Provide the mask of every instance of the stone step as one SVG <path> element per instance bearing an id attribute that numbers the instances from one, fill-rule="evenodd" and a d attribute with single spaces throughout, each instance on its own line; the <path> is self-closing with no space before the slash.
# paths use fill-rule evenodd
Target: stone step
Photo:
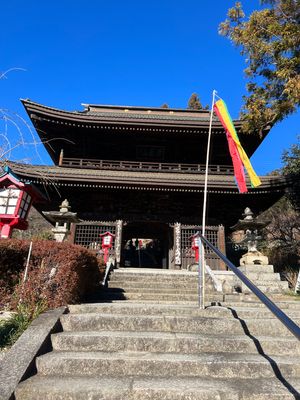
<path id="1" fill-rule="evenodd" d="M 179 353 L 193 354 L 222 352 L 220 353 L 231 353 L 233 348 L 236 353 L 258 354 L 263 352 L 270 355 L 283 355 L 300 356 L 300 344 L 295 338 L 280 337 L 273 338 L 269 337 L 256 337 L 255 341 L 246 336 L 230 336 L 209 334 L 205 335 L 180 333 L 156 332 L 154 337 L 153 332 L 101 331 L 90 331 L 86 332 L 64 332 L 51 335 L 53 349 L 57 351 L 76 351 L 133 352 Z"/>
<path id="2" fill-rule="evenodd" d="M 287 281 L 279 281 L 277 282 L 268 282 L 270 283 L 265 282 L 261 284 L 257 284 L 256 286 L 266 295 L 276 293 L 283 293 L 283 294 L 289 290 Z M 246 292 L 250 293 L 250 291 L 246 285 L 242 284 L 241 285 L 242 292 Z"/>
<path id="3" fill-rule="evenodd" d="M 82 313 L 91 313 L 89 312 L 98 313 L 114 314 L 131 315 L 176 315 L 180 316 L 184 315 L 191 316 L 230 316 L 232 313 L 227 307 L 211 306 L 204 310 L 195 305 L 187 305 L 181 304 L 175 305 L 171 303 L 169 304 L 162 304 L 150 302 L 144 304 L 133 302 L 132 303 L 120 301 L 112 304 L 108 303 L 85 304 L 75 305 L 70 305 L 69 310 L 71 314 Z"/>
<path id="4" fill-rule="evenodd" d="M 126 277 L 111 275 L 109 279 L 109 282 L 133 283 L 138 283 L 143 284 L 147 283 L 152 284 L 156 284 L 163 283 L 179 285 L 186 285 L 196 283 L 198 282 L 198 276 L 193 276 L 189 278 L 180 279 L 176 278 L 177 279 L 170 277 L 160 277 L 150 276 L 140 277 L 130 276 Z M 210 282 L 210 277 L 206 277 L 206 282 Z"/>
<path id="5" fill-rule="evenodd" d="M 177 293 L 192 294 L 197 295 L 198 291 L 198 288 L 196 284 L 195 285 L 181 286 L 161 284 L 156 286 L 155 284 L 147 285 L 146 283 L 140 284 L 131 285 L 126 283 L 122 284 L 119 281 L 117 285 L 114 282 L 109 284 L 109 288 L 112 293 L 151 293 L 172 294 Z M 264 293 L 268 295 L 269 294 L 284 293 L 288 290 L 288 282 L 279 281 L 268 284 L 270 285 L 264 284 L 255 285 Z M 217 293 L 212 284 L 206 286 L 206 293 L 210 294 Z M 242 284 L 241 287 L 243 293 L 251 293 L 246 285 Z"/>
<path id="6" fill-rule="evenodd" d="M 114 300 L 141 300 L 145 301 L 149 300 L 154 301 L 190 301 L 196 303 L 198 300 L 198 296 L 195 294 L 187 294 L 167 293 L 169 294 L 151 292 L 147 293 L 124 292 L 120 291 L 113 291 L 107 290 L 107 291 L 100 293 L 98 297 L 97 296 L 98 300 L 107 300 L 105 301 Z M 207 300 L 215 301 L 215 297 L 214 296 Z M 223 299 L 220 295 L 216 300 Z"/>
<path id="7" fill-rule="evenodd" d="M 292 335 L 282 323 L 276 319 L 272 318 L 260 319 L 248 319 L 244 322 L 232 317 L 215 317 L 213 316 L 197 317 L 158 315 L 129 315 L 115 314 L 111 315 L 98 313 L 91 313 L 87 314 L 72 314 L 64 315 L 60 318 L 64 331 L 75 331 L 100 330 L 105 331 L 110 330 L 123 331 L 131 331 L 170 332 L 193 333 L 211 333 L 240 334 L 245 333 L 254 335 L 281 336 Z M 295 323 L 299 324 L 300 320 L 295 318 Z"/>
<path id="8" fill-rule="evenodd" d="M 119 274 L 114 271 L 110 276 L 110 282 L 118 282 L 125 283 L 134 282 L 144 284 L 142 283 L 148 282 L 159 283 L 159 282 L 163 283 L 184 284 L 188 284 L 197 283 L 198 279 L 198 273 L 189 273 L 193 275 L 184 275 L 178 276 L 166 275 L 144 274 L 146 275 L 138 274 L 127 274 L 123 273 Z M 278 273 L 268 272 L 247 272 L 247 277 L 254 282 L 259 282 L 263 281 L 274 282 L 280 281 L 280 276 Z M 209 282 L 210 281 L 210 277 L 206 273 L 206 281 Z"/>
<path id="9" fill-rule="evenodd" d="M 272 265 L 258 265 L 249 264 L 241 266 L 239 268 L 242 272 L 247 274 L 248 276 L 248 273 L 259 273 L 263 272 L 268 273 L 274 273 L 274 266 Z"/>
<path id="10" fill-rule="evenodd" d="M 157 282 L 158 281 L 181 282 L 190 282 L 197 281 L 198 277 L 198 272 L 189 272 L 182 274 L 178 274 L 176 275 L 168 273 L 160 273 L 154 272 L 142 273 L 138 274 L 134 273 L 119 272 L 119 270 L 116 270 L 110 274 L 110 281 L 116 280 L 127 281 L 137 281 L 135 282 L 153 281 Z M 206 278 L 209 278 L 208 274 L 206 274 Z"/>
<path id="11" fill-rule="evenodd" d="M 229 316 L 233 315 L 229 307 L 209 306 L 204 310 L 199 309 L 197 306 L 185 306 L 168 304 L 164 305 L 155 303 L 141 304 L 119 302 L 119 303 L 110 304 L 104 303 L 92 304 L 72 305 L 68 306 L 71 313 L 85 313 L 96 312 L 112 314 L 116 313 L 126 315 L 177 315 L 181 316 L 185 315 L 192 316 L 204 316 L 211 315 L 218 316 L 225 315 Z M 243 303 L 240 305 L 234 307 L 237 314 L 238 318 L 270 318 L 274 315 L 265 307 L 258 307 L 254 305 L 251 307 L 243 307 Z M 296 318 L 300 319 L 300 306 L 299 310 L 295 309 L 282 309 L 290 318 Z"/>
<path id="12" fill-rule="evenodd" d="M 171 277 L 186 276 L 197 275 L 197 273 L 195 272 L 189 271 L 185 269 L 175 270 L 171 269 L 153 268 L 142 268 L 144 267 L 139 268 L 133 267 L 135 268 L 125 267 L 121 267 L 116 269 L 115 270 L 114 268 L 113 273 L 120 274 L 129 274 L 137 276 L 141 275 L 143 276 L 147 275 L 164 276 L 173 276 Z"/>
<path id="13" fill-rule="evenodd" d="M 233 333 L 243 333 L 243 329 L 240 322 L 236 319 L 232 318 L 219 318 L 214 316 L 198 317 L 179 316 L 157 315 L 131 315 L 113 314 L 113 315 L 97 313 L 91 313 L 87 314 L 69 314 L 61 316 L 61 321 L 64 331 L 77 331 L 98 330 L 135 331 L 166 332 L 208 333 L 213 332 L 228 332 L 228 330 Z"/>
<path id="14" fill-rule="evenodd" d="M 126 275 L 124 274 L 118 274 L 112 273 L 110 276 L 109 281 L 114 282 L 112 281 L 131 282 L 141 282 L 139 283 L 148 282 L 158 282 L 156 283 L 162 282 L 180 284 L 184 283 L 186 284 L 196 282 L 198 281 L 198 274 L 194 274 L 190 276 L 181 276 L 175 277 L 167 275 L 168 276 L 144 275 L 138 275 L 138 276 L 131 274 Z M 210 277 L 207 275 L 205 275 L 206 281 L 210 281 Z"/>
<path id="15" fill-rule="evenodd" d="M 137 292 L 153 292 L 162 291 L 168 293 L 168 292 L 172 293 L 172 290 L 178 292 L 178 291 L 182 292 L 183 291 L 187 293 L 192 292 L 192 291 L 197 292 L 198 288 L 198 281 L 188 282 L 172 282 L 168 281 L 162 282 L 163 281 L 149 282 L 145 281 L 141 282 L 137 281 L 128 281 L 114 280 L 109 282 L 108 287 L 112 289 L 123 289 L 124 291 Z M 266 294 L 278 293 L 283 294 L 289 290 L 287 281 L 283 281 L 277 280 L 271 281 L 263 280 L 258 283 L 252 280 L 261 291 Z M 206 283 L 206 293 L 212 293 L 217 292 L 211 280 Z M 251 292 L 246 285 L 240 282 L 235 284 L 234 286 L 240 286 L 243 293 L 251 293 Z"/>
<path id="16" fill-rule="evenodd" d="M 124 300 L 134 300 L 153 301 L 158 302 L 162 301 L 173 302 L 182 302 L 186 301 L 191 302 L 198 303 L 198 294 L 195 292 L 194 294 L 190 293 L 184 293 L 184 291 L 180 293 L 176 292 L 175 293 L 153 292 L 153 291 L 142 293 L 144 292 L 137 292 L 114 290 L 108 289 L 98 293 L 97 297 L 97 301 Z M 217 292 L 207 293 L 205 296 L 205 300 L 208 302 L 218 302 L 224 300 L 224 294 Z"/>
<path id="17" fill-rule="evenodd" d="M 161 294 L 168 295 L 166 294 L 192 295 L 197 296 L 198 292 L 196 285 L 194 288 L 172 287 L 162 286 L 162 285 L 158 288 L 154 285 L 150 288 L 147 284 L 143 287 L 131 287 L 131 285 L 126 286 L 128 285 L 124 284 L 121 288 L 120 286 L 114 287 L 116 286 L 110 284 L 108 289 L 112 293 L 136 293 L 145 294 L 149 293 L 156 294 Z M 209 290 L 208 293 L 214 293 L 215 291 Z"/>
<path id="18" fill-rule="evenodd" d="M 60 400 L 64 399 L 75 400 L 171 400 L 268 400 L 291 400 L 297 398 L 278 379 L 237 379 L 233 381 L 231 379 L 189 378 L 178 379 L 174 377 L 161 378 L 141 377 L 101 377 L 101 380 L 97 377 L 50 377 L 38 376 L 21 383 L 16 392 L 16 400 Z M 289 379 L 291 390 L 295 392 L 300 389 L 300 381 L 296 379 Z"/>
<path id="19" fill-rule="evenodd" d="M 276 318 L 274 314 L 266 308 L 255 308 L 245 307 L 244 309 L 243 304 L 241 306 L 235 307 L 234 311 L 233 312 L 234 317 L 240 318 L 243 319 L 256 318 L 261 319 L 268 318 L 266 319 L 272 318 Z M 282 310 L 286 315 L 292 319 L 300 319 L 300 310 L 292 309 L 282 309 Z"/>
<path id="20" fill-rule="evenodd" d="M 124 300 L 136 300 L 162 302 L 192 302 L 196 305 L 198 302 L 198 294 L 192 295 L 182 293 L 178 294 L 166 294 L 162 293 L 158 295 L 152 292 L 148 293 L 144 293 L 122 292 L 112 291 L 108 290 L 103 290 L 97 294 L 96 298 L 97 302 L 101 301 Z M 257 299 L 256 295 L 245 293 L 239 293 L 225 294 L 217 292 L 212 293 L 205 293 L 205 302 L 243 301 L 246 299 L 252 301 L 256 301 Z M 278 298 L 281 299 L 285 297 L 282 294 L 272 293 L 267 295 L 276 302 Z"/>
<path id="21" fill-rule="evenodd" d="M 283 376 L 300 378 L 300 357 L 272 356 L 272 362 L 260 355 L 231 353 L 172 354 L 141 352 L 119 352 L 115 353 L 97 352 L 58 352 L 54 351 L 37 358 L 36 363 L 38 372 L 42 375 L 67 376 L 124 376 L 179 377 L 236 378 L 270 378 L 275 378 L 274 368 L 274 362 Z"/>
<path id="22" fill-rule="evenodd" d="M 262 302 L 258 302 L 256 297 L 254 295 L 254 297 L 245 295 L 244 299 L 246 299 L 247 300 L 239 301 L 225 301 L 221 303 L 224 307 L 228 307 L 232 308 L 241 307 L 246 308 L 244 307 L 257 308 L 266 308 L 266 307 Z M 300 312 L 300 301 L 294 301 L 286 300 L 286 296 L 285 295 L 283 300 L 277 300 L 277 298 L 274 294 L 270 296 L 268 296 L 268 297 L 275 302 L 276 305 L 283 310 L 299 310 Z M 282 296 L 279 297 L 282 298 Z"/>
<path id="23" fill-rule="evenodd" d="M 171 289 L 178 288 L 183 290 L 184 289 L 192 289 L 197 290 L 198 286 L 198 281 L 188 282 L 180 282 L 164 281 L 150 282 L 128 281 L 116 280 L 112 280 L 111 282 L 110 280 L 108 286 L 111 288 L 115 287 L 124 288 L 157 288 L 155 289 L 162 288 L 166 288 Z"/>
<path id="24" fill-rule="evenodd" d="M 280 277 L 279 273 L 267 272 L 248 272 L 247 275 L 247 277 L 255 283 L 256 282 L 266 281 L 271 282 L 276 281 L 280 281 Z"/>

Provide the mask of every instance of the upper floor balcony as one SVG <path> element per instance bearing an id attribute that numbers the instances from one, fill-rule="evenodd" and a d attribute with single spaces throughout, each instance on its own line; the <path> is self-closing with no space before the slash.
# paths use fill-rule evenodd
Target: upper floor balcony
<path id="1" fill-rule="evenodd" d="M 155 162 L 135 161 L 105 160 L 77 158 L 68 158 L 61 156 L 59 162 L 59 166 L 62 167 L 89 169 L 112 170 L 135 171 L 164 172 L 192 173 L 201 174 L 205 173 L 205 164 L 172 163 Z M 210 173 L 224 175 L 233 174 L 233 167 L 226 165 L 209 165 L 208 172 Z"/>

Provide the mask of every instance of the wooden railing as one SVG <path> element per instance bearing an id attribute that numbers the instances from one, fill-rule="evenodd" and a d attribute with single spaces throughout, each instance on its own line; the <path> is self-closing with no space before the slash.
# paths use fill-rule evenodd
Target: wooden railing
<path id="1" fill-rule="evenodd" d="M 59 166 L 75 168 L 96 169 L 121 170 L 130 170 L 160 172 L 170 172 L 195 173 L 205 173 L 205 165 L 203 164 L 170 163 L 162 163 L 132 161 L 99 160 L 93 159 L 69 158 L 64 157 L 60 161 Z M 217 165 L 209 165 L 209 173 L 220 174 L 224 174 L 233 173 L 233 169 L 231 166 Z"/>

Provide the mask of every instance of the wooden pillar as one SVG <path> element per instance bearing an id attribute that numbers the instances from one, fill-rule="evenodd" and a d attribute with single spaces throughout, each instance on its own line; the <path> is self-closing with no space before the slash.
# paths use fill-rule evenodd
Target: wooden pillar
<path id="1" fill-rule="evenodd" d="M 71 223 L 70 230 L 70 235 L 68 237 L 67 241 L 70 243 L 74 244 L 75 240 L 76 227 L 76 223 Z"/>
<path id="2" fill-rule="evenodd" d="M 116 263 L 116 267 L 119 268 L 120 266 L 121 256 L 122 240 L 123 222 L 122 220 L 117 220 L 116 223 L 116 227 L 115 246 L 115 251 Z"/>
<path id="3" fill-rule="evenodd" d="M 219 225 L 218 228 L 218 248 L 225 256 L 226 254 L 225 235 L 224 227 L 223 225 Z M 219 260 L 219 269 L 222 270 L 226 270 L 227 268 L 225 263 L 220 259 Z"/>
<path id="4" fill-rule="evenodd" d="M 173 269 L 181 269 L 182 260 L 181 251 L 181 223 L 175 223 L 174 226 L 174 265 L 169 266 Z"/>

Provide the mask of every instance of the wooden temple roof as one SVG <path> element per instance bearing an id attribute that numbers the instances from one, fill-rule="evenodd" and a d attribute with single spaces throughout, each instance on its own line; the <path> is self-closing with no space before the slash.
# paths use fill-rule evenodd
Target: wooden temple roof
<path id="1" fill-rule="evenodd" d="M 125 141 L 137 144 L 136 142 L 148 140 L 156 145 L 160 142 L 173 146 L 176 141 L 181 148 L 183 140 L 189 143 L 196 140 L 200 149 L 206 146 L 209 124 L 209 111 L 203 110 L 170 109 L 139 107 L 98 105 L 84 104 L 84 111 L 66 111 L 46 106 L 27 100 L 21 100 L 30 118 L 54 163 L 58 163 L 60 151 L 63 148 L 67 157 L 78 157 L 93 158 L 95 149 L 110 140 L 117 140 L 120 148 Z M 223 155 L 229 152 L 224 150 L 225 145 L 227 148 L 225 133 L 221 123 L 217 118 L 213 118 L 212 132 L 214 139 L 216 152 L 214 154 L 214 163 L 224 163 L 227 156 Z M 242 134 L 241 130 L 241 121 L 234 119 L 234 124 L 239 134 L 241 142 L 250 158 L 263 139 L 257 135 Z"/>
<path id="2" fill-rule="evenodd" d="M 76 168 L 70 168 L 55 166 L 38 166 L 9 162 L 9 165 L 13 172 L 23 179 L 29 180 L 35 184 L 47 185 L 88 187 L 103 188 L 164 191 L 201 192 L 203 191 L 205 177 L 203 173 L 197 173 L 155 172 L 111 170 Z M 212 193 L 230 193 L 237 194 L 238 192 L 233 175 L 225 174 L 210 174 L 208 180 L 208 190 Z M 283 193 L 285 189 L 289 184 L 288 178 L 281 176 L 261 176 L 262 185 L 255 189 L 249 189 L 249 194 L 276 193 Z"/>
<path id="3" fill-rule="evenodd" d="M 207 127 L 209 123 L 209 111 L 205 110 L 166 109 L 162 108 L 135 107 L 129 106 L 116 106 L 83 104 L 85 110 L 79 111 L 67 111 L 42 105 L 38 103 L 27 100 L 21 100 L 25 108 L 31 119 L 39 118 L 59 118 L 65 120 L 65 122 L 91 123 L 107 122 L 122 123 L 122 121 L 127 122 L 140 124 L 140 123 L 179 127 Z M 222 130 L 222 126 L 217 118 L 214 118 L 214 126 Z M 239 120 L 234 121 L 236 127 L 239 127 L 241 124 Z"/>

